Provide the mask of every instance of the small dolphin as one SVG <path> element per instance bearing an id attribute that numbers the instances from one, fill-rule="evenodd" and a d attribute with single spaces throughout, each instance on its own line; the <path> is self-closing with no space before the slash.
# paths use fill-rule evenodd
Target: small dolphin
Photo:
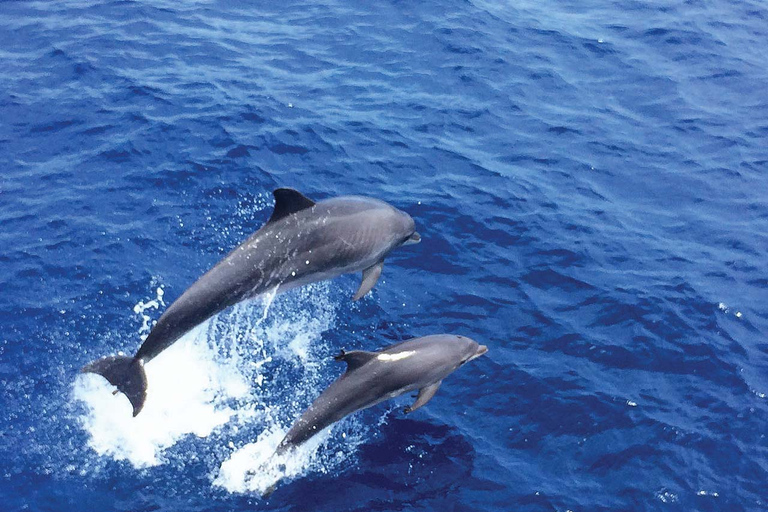
<path id="1" fill-rule="evenodd" d="M 346 372 L 329 386 L 311 405 L 294 424 L 279 445 L 276 452 L 279 455 L 303 443 L 330 425 L 350 414 L 411 391 L 419 390 L 417 400 L 405 409 L 406 413 L 414 411 L 426 404 L 436 393 L 443 379 L 465 363 L 485 354 L 488 349 L 469 338 L 462 336 L 440 334 L 411 339 L 388 347 L 377 352 L 358 351 L 342 352 L 334 359 L 348 363 Z"/>
<path id="2" fill-rule="evenodd" d="M 373 288 L 381 273 L 384 259 L 391 251 L 399 246 L 420 241 L 413 219 L 407 214 L 380 200 L 356 196 L 341 196 L 316 203 L 293 189 L 282 188 L 274 191 L 275 203 L 273 214 L 267 223 L 193 284 L 165 311 L 133 357 L 119 356 L 106 357 L 86 365 L 81 371 L 100 374 L 130 399 L 135 417 L 141 410 L 146 397 L 147 381 L 143 366 L 193 328 L 226 308 L 244 300 L 269 292 L 275 293 L 349 273 L 363 271 L 362 283 L 352 299 L 358 300 Z"/>

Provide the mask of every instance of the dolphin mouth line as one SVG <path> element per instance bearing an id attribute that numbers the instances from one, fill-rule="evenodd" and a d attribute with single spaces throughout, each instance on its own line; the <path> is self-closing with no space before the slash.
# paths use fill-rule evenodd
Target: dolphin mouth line
<path id="1" fill-rule="evenodd" d="M 487 353 L 489 348 L 485 345 L 480 345 L 476 351 L 468 360 L 469 361 L 473 360 Z"/>
<path id="2" fill-rule="evenodd" d="M 403 245 L 407 245 L 416 244 L 420 242 L 421 240 L 421 235 L 417 232 L 415 232 L 409 236 L 403 243 Z"/>

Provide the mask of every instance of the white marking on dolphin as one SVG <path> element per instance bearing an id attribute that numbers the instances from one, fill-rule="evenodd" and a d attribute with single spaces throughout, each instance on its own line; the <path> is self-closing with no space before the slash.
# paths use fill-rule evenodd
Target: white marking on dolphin
<path id="1" fill-rule="evenodd" d="M 143 366 L 197 325 L 238 302 L 268 293 L 281 293 L 296 287 L 336 277 L 343 274 L 362 271 L 363 279 L 352 300 L 358 300 L 372 289 L 380 276 L 384 259 L 392 250 L 402 245 L 419 242 L 420 238 L 409 215 L 380 200 L 357 196 L 341 196 L 316 203 L 293 189 L 282 188 L 274 191 L 275 202 L 274 211 L 269 221 L 187 289 L 163 314 L 133 357 L 111 356 L 93 362 L 85 366 L 82 371 L 100 374 L 130 399 L 135 417 L 141 410 L 146 397 L 147 382 Z"/>
<path id="2" fill-rule="evenodd" d="M 417 352 L 412 350 L 410 351 L 405 351 L 397 353 L 390 354 L 384 353 L 378 355 L 377 358 L 380 361 L 397 361 L 411 356 Z"/>

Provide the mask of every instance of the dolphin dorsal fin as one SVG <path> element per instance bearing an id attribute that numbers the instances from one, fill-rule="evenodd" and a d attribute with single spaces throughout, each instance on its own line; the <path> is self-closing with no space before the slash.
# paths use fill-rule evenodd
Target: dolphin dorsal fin
<path id="1" fill-rule="evenodd" d="M 316 203 L 296 190 L 288 188 L 280 188 L 273 191 L 275 200 L 274 211 L 268 222 L 269 223 L 274 222 L 300 211 L 314 206 Z"/>
<path id="2" fill-rule="evenodd" d="M 355 350 L 347 352 L 342 350 L 338 355 L 333 358 L 337 361 L 343 361 L 347 363 L 347 372 L 355 370 L 377 356 L 376 352 L 371 352 L 359 350 Z"/>

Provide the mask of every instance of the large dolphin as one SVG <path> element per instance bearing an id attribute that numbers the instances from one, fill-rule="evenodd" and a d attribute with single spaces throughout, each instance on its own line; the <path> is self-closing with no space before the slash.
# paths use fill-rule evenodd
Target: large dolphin
<path id="1" fill-rule="evenodd" d="M 304 442 L 325 428 L 352 413 L 408 392 L 418 390 L 418 396 L 415 402 L 405 409 L 406 413 L 414 411 L 426 404 L 436 393 L 442 380 L 462 365 L 486 353 L 488 348 L 467 337 L 447 334 L 440 334 L 411 339 L 388 347 L 377 352 L 359 351 L 342 352 L 334 359 L 346 362 L 347 370 L 320 395 L 293 425 L 277 448 L 278 455 Z"/>
<path id="2" fill-rule="evenodd" d="M 268 222 L 192 285 L 165 311 L 133 357 L 119 356 L 106 357 L 86 365 L 81 371 L 101 374 L 131 401 L 134 417 L 141 411 L 146 397 L 147 381 L 143 366 L 193 328 L 231 305 L 267 292 L 283 292 L 292 288 L 362 270 L 362 283 L 352 299 L 357 300 L 370 291 L 379 278 L 385 257 L 394 249 L 405 244 L 418 242 L 420 238 L 409 215 L 380 200 L 356 196 L 341 196 L 316 203 L 293 189 L 282 188 L 274 191 L 275 203 L 273 214 Z"/>

